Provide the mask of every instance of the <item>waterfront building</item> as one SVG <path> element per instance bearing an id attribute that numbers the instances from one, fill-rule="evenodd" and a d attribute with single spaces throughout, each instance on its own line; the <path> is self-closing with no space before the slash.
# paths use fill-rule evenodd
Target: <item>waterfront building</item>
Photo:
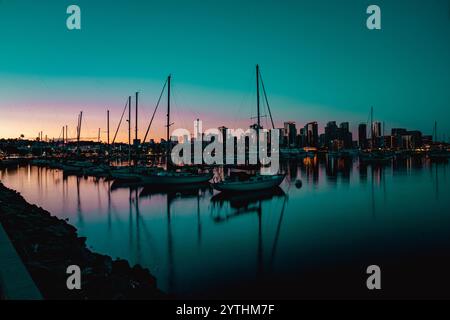
<path id="1" fill-rule="evenodd" d="M 343 148 L 347 149 L 351 149 L 353 146 L 353 137 L 351 132 L 350 131 L 348 122 L 344 122 L 340 124 L 340 127 L 338 133 L 338 139 L 342 141 Z"/>
<path id="2" fill-rule="evenodd" d="M 378 138 L 382 136 L 382 129 L 381 122 L 373 122 L 372 125 L 372 138 Z"/>
<path id="3" fill-rule="evenodd" d="M 325 127 L 324 146 L 328 148 L 331 148 L 331 145 L 332 141 L 337 139 L 338 137 L 338 128 L 335 121 L 329 121 Z"/>
<path id="4" fill-rule="evenodd" d="M 366 149 L 367 147 L 367 126 L 365 123 L 361 123 L 358 127 L 358 137 L 359 145 L 360 149 Z"/>
<path id="5" fill-rule="evenodd" d="M 292 121 L 290 121 L 284 123 L 284 132 L 287 136 L 287 143 L 289 147 L 294 147 L 296 146 L 297 134 L 296 123 Z"/>
<path id="6" fill-rule="evenodd" d="M 311 122 L 307 124 L 306 124 L 305 128 L 306 142 L 306 146 L 309 147 L 318 147 L 318 126 L 317 122 Z"/>

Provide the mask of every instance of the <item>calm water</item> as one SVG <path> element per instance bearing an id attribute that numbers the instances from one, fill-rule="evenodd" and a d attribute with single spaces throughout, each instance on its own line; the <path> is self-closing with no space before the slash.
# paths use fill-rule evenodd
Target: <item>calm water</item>
<path id="1" fill-rule="evenodd" d="M 0 171 L 0 179 L 5 185 L 22 193 L 26 200 L 40 206 L 77 227 L 80 235 L 87 237 L 88 246 L 97 252 L 126 259 L 132 264 L 138 263 L 149 268 L 156 277 L 160 288 L 180 296 L 195 297 L 310 297 L 335 296 L 344 297 L 365 294 L 366 267 L 374 263 L 382 267 L 384 288 L 392 295 L 427 296 L 450 291 L 448 276 L 450 240 L 450 173 L 448 164 L 434 164 L 425 159 L 408 159 L 385 166 L 361 166 L 358 160 L 345 160 L 307 159 L 282 164 L 288 175 L 277 193 L 224 198 L 209 188 L 168 192 L 161 190 L 149 190 L 124 188 L 110 190 L 111 182 L 91 178 L 63 177 L 62 171 L 28 166 Z M 299 189 L 295 183 L 299 178 L 303 183 Z"/>

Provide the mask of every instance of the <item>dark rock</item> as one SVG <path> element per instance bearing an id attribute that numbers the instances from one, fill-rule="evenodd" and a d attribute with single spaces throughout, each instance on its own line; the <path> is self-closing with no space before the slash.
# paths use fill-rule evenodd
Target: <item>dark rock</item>
<path id="1" fill-rule="evenodd" d="M 78 237 L 76 228 L 70 225 L 66 221 L 53 216 L 42 208 L 27 203 L 19 193 L 8 189 L 0 183 L 0 220 L 14 245 L 44 297 L 48 299 L 160 299 L 168 298 L 156 287 L 156 280 L 149 271 L 138 265 L 131 268 L 128 261 L 120 259 L 113 261 L 111 257 L 92 252 L 86 246 L 86 237 Z M 66 286 L 67 275 L 66 270 L 69 265 L 79 265 L 82 271 L 82 289 L 70 291 Z"/>

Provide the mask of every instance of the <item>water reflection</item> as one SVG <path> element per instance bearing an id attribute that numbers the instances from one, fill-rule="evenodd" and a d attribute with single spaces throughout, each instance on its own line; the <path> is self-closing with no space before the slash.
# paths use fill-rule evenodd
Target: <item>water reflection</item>
<path id="1" fill-rule="evenodd" d="M 174 245 L 172 225 L 172 213 L 171 211 L 172 203 L 176 201 L 181 201 L 184 199 L 190 199 L 195 198 L 197 202 L 197 207 L 196 211 L 197 219 L 197 243 L 199 247 L 201 244 L 201 228 L 200 205 L 200 198 L 205 196 L 207 191 L 212 192 L 211 188 L 207 185 L 188 185 L 184 186 L 178 186 L 174 188 L 156 187 L 149 187 L 143 188 L 139 193 L 139 198 L 151 198 L 158 195 L 164 195 L 166 198 L 166 205 L 165 205 L 167 220 L 167 255 L 168 261 L 167 266 L 168 270 L 167 279 L 168 286 L 167 289 L 170 293 L 174 292 L 175 270 Z M 136 187 L 136 198 L 138 194 L 138 191 Z"/>
<path id="2" fill-rule="evenodd" d="M 41 206 L 56 216 L 66 219 L 78 228 L 80 235 L 87 237 L 87 243 L 97 252 L 127 259 L 132 264 L 138 263 L 149 268 L 156 277 L 161 288 L 168 292 L 190 297 L 209 297 L 242 282 L 250 287 L 256 283 L 259 291 L 269 275 L 279 279 L 287 279 L 294 284 L 306 267 L 327 259 L 343 259 L 354 246 L 364 245 L 365 250 L 377 252 L 381 248 L 410 245 L 420 240 L 424 242 L 415 247 L 427 248 L 437 238 L 440 246 L 447 245 L 450 220 L 446 213 L 450 204 L 448 194 L 450 187 L 446 163 L 430 163 L 426 158 L 414 157 L 398 159 L 387 165 L 368 165 L 351 158 L 316 157 L 300 160 L 292 160 L 281 163 L 282 170 L 288 174 L 284 183 L 276 191 L 229 195 L 218 193 L 206 185 L 173 189 L 149 188 L 128 185 L 116 186 L 110 181 L 81 177 L 65 176 L 59 170 L 25 166 L 0 170 L 0 178 L 5 185 L 21 192 L 28 201 Z M 300 179 L 304 183 L 301 189 L 294 187 Z M 354 256 L 364 251 L 355 249 Z"/>
<path id="3" fill-rule="evenodd" d="M 281 228 L 287 196 L 281 188 L 276 188 L 275 190 L 252 192 L 242 194 L 231 194 L 221 193 L 217 194 L 211 198 L 212 208 L 211 215 L 215 223 L 225 223 L 234 218 L 247 214 L 256 214 L 258 218 L 257 257 L 257 275 L 261 277 L 264 272 L 264 261 L 263 238 L 262 222 L 263 210 L 263 202 L 271 201 L 275 198 L 283 198 L 283 203 L 278 224 L 276 229 L 276 233 L 270 254 L 269 267 L 272 267 Z M 274 215 L 275 212 L 268 211 L 266 214 Z"/>
<path id="4" fill-rule="evenodd" d="M 327 156 L 325 160 L 326 174 L 327 177 L 330 182 L 336 182 L 339 176 L 342 182 L 347 184 L 350 183 L 350 177 L 353 166 L 354 159 L 349 157 L 344 157 L 340 158 Z"/>

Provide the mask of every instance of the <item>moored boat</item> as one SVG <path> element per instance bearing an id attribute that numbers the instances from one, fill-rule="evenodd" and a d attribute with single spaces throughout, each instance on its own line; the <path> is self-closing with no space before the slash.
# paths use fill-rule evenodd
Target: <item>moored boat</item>
<path id="1" fill-rule="evenodd" d="M 165 172 L 162 168 L 154 167 L 136 166 L 125 167 L 111 170 L 110 174 L 113 179 L 118 182 L 133 182 L 131 183 L 147 186 L 172 186 L 205 183 L 212 179 L 213 175 L 212 173 L 201 173 L 195 172 L 195 168 L 188 168 L 182 171 L 175 168 L 170 164 L 171 145 L 170 140 L 170 126 L 174 124 L 170 122 L 171 75 L 169 75 L 161 93 L 162 96 L 166 87 L 167 87 L 167 127 L 166 146 L 167 169 Z M 155 109 L 155 113 L 159 105 L 159 101 Z M 130 104 L 127 105 L 130 109 Z"/>
<path id="2" fill-rule="evenodd" d="M 6 168 L 9 167 L 13 167 L 19 165 L 19 161 L 17 159 L 13 159 L 9 158 L 11 159 L 6 159 L 0 160 L 0 167 Z"/>
<path id="3" fill-rule="evenodd" d="M 166 171 L 149 174 L 144 174 L 140 175 L 140 180 L 143 185 L 159 185 L 163 186 L 174 185 L 181 185 L 198 184 L 205 183 L 212 179 L 213 175 L 212 173 L 196 173 L 186 172 Z"/>
<path id="4" fill-rule="evenodd" d="M 213 188 L 219 191 L 230 192 L 237 192 L 254 191 L 265 190 L 274 188 L 278 187 L 283 181 L 285 177 L 285 174 L 271 175 L 266 175 L 256 174 L 258 175 L 251 176 L 246 180 L 234 179 L 236 180 L 226 180 L 218 183 L 212 184 Z"/>
<path id="5" fill-rule="evenodd" d="M 360 160 L 360 161 L 364 162 L 375 163 L 387 163 L 394 159 L 394 155 L 392 153 L 388 152 L 377 151 L 373 151 L 371 152 L 361 152 L 359 156 Z"/>
<path id="6" fill-rule="evenodd" d="M 446 151 L 448 150 L 440 149 L 436 149 L 428 152 L 428 158 L 433 161 L 445 161 L 450 158 L 450 152 Z"/>
<path id="7" fill-rule="evenodd" d="M 234 178 L 230 178 L 220 182 L 212 184 L 213 188 L 219 191 L 226 192 L 250 192 L 273 189 L 279 186 L 283 181 L 285 177 L 285 174 L 264 175 L 260 173 L 255 173 L 247 174 L 240 172 L 236 172 L 240 175 Z M 260 111 L 260 80 L 262 84 L 265 100 L 271 116 L 270 108 L 267 101 L 268 101 L 261 75 L 260 76 L 259 64 L 256 67 L 256 80 L 257 102 L 256 106 L 257 108 L 257 123 L 251 126 L 256 129 L 257 139 L 256 137 L 257 145 L 256 151 L 257 153 L 256 158 L 257 160 L 256 169 L 261 169 L 263 166 L 259 158 L 259 149 L 260 129 L 262 129 Z M 300 155 L 310 155 L 314 156 L 314 152 L 309 150 L 305 153 L 306 150 L 294 149 L 285 149 L 289 155 L 293 154 Z M 273 129 L 276 129 L 272 118 L 271 117 Z"/>

